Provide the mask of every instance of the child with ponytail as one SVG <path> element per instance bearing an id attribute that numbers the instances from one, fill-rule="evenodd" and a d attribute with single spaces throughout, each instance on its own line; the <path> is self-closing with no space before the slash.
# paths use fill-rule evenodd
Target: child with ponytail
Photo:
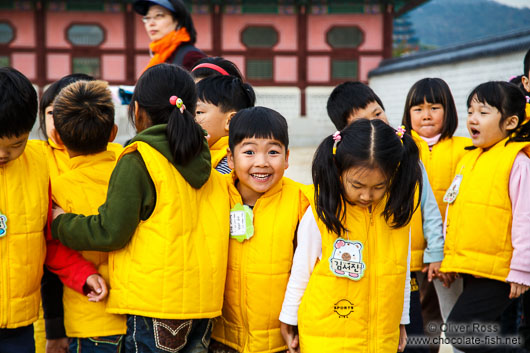
<path id="1" fill-rule="evenodd" d="M 412 139 L 401 130 L 397 132 L 382 121 L 360 119 L 324 140 L 318 148 L 313 161 L 312 171 L 315 193 L 310 207 L 302 218 L 298 230 L 298 241 L 289 282 L 280 316 L 282 333 L 291 352 L 366 352 L 370 351 L 389 352 L 404 349 L 406 337 L 404 325 L 408 323 L 408 301 L 410 297 L 410 238 L 408 225 L 418 204 L 418 197 L 410 197 L 420 191 L 422 182 L 418 150 Z"/>
<path id="2" fill-rule="evenodd" d="M 197 100 L 194 81 L 184 69 L 168 64 L 159 64 L 146 70 L 138 80 L 132 99 L 129 112 L 138 132 L 121 155 L 111 176 L 106 201 L 99 209 L 99 214 L 91 216 L 55 213 L 56 218 L 52 225 L 52 235 L 68 246 L 77 250 L 111 251 L 109 258 L 110 292 L 106 312 L 127 315 L 127 331 L 125 341 L 125 351 L 156 351 L 161 350 L 206 352 L 212 327 L 210 319 L 220 315 L 226 274 L 229 226 L 229 203 L 226 181 L 219 173 L 212 173 L 209 150 L 203 131 L 194 118 Z"/>
<path id="3" fill-rule="evenodd" d="M 525 122 L 525 96 L 518 87 L 510 83 L 498 81 L 484 83 L 476 87 L 470 94 L 467 101 L 468 111 L 467 127 L 473 144 L 473 149 L 460 160 L 452 183 L 444 196 L 444 202 L 448 203 L 446 226 L 445 256 L 440 271 L 462 275 L 464 284 L 463 290 L 448 317 L 448 328 L 455 324 L 469 328 L 478 323 L 489 323 L 491 332 L 499 333 L 500 315 L 513 300 L 527 291 L 530 285 L 530 228 L 528 195 L 530 195 L 530 125 Z M 515 346 L 500 347 L 495 343 L 481 346 L 458 346 L 463 352 L 525 351 Z M 481 332 L 470 329 L 460 335 L 477 337 Z M 448 331 L 445 336 L 456 336 L 458 332 Z"/>

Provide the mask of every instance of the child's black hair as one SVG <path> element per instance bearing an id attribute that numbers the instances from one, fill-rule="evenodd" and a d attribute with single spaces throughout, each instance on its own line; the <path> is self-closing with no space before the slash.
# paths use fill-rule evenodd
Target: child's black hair
<path id="1" fill-rule="evenodd" d="M 509 82 L 516 85 L 526 96 L 527 92 L 522 82 L 522 78 L 526 75 L 517 75 L 519 76 L 515 76 L 510 79 Z"/>
<path id="2" fill-rule="evenodd" d="M 38 105 L 36 92 L 30 81 L 20 72 L 15 69 L 8 67 L 1 67 L 0 72 L 0 138 L 9 137 L 17 137 L 30 132 L 36 120 L 37 110 Z"/>
<path id="3" fill-rule="evenodd" d="M 196 88 L 195 83 L 189 73 L 183 68 L 174 65 L 162 63 L 151 67 L 144 72 L 138 80 L 129 107 L 129 119 L 134 124 L 135 119 L 134 112 L 136 103 L 148 116 L 152 125 L 167 124 L 167 135 L 171 152 L 176 164 L 185 165 L 201 152 L 204 145 L 204 131 L 195 120 L 195 115 L 197 100 Z M 173 96 L 181 98 L 185 106 L 183 113 L 176 106 L 171 104 L 169 99 Z"/>
<path id="4" fill-rule="evenodd" d="M 414 106 L 420 105 L 426 102 L 432 104 L 441 104 L 444 109 L 444 117 L 440 140 L 447 138 L 451 138 L 454 134 L 458 126 L 458 115 L 453 97 L 449 87 L 445 81 L 439 78 L 425 78 L 416 82 L 410 89 L 406 99 L 402 122 L 409 134 L 413 130 L 411 120 L 410 109 Z"/>
<path id="5" fill-rule="evenodd" d="M 286 152 L 289 144 L 288 129 L 288 125 L 286 119 L 278 112 L 269 108 L 258 106 L 240 110 L 230 121 L 229 130 L 229 149 L 233 152 L 236 145 L 240 143 L 246 138 L 269 138 L 279 141 L 285 147 Z"/>
<path id="6" fill-rule="evenodd" d="M 204 79 L 197 83 L 197 89 L 198 99 L 201 101 L 212 104 L 220 108 L 223 113 L 234 111 L 236 112 L 245 108 L 254 107 L 256 98 L 254 91 L 251 85 L 247 83 L 243 83 L 240 79 L 230 76 L 212 76 Z"/>
<path id="7" fill-rule="evenodd" d="M 355 81 L 347 81 L 335 87 L 327 101 L 327 111 L 328 115 L 337 129 L 338 130 L 344 129 L 348 124 L 348 119 L 353 112 L 358 109 L 363 109 L 369 104 L 376 101 L 381 107 L 384 110 L 383 104 L 381 100 L 369 86 L 361 82 Z"/>
<path id="8" fill-rule="evenodd" d="M 524 123 L 526 115 L 525 111 L 526 103 L 526 98 L 523 92 L 514 84 L 503 81 L 490 81 L 479 85 L 470 92 L 467 101 L 467 107 L 470 107 L 472 100 L 476 98 L 478 102 L 486 104 L 496 108 L 501 114 L 499 125 L 500 128 L 504 121 L 511 116 L 518 116 L 518 126 L 511 132 L 507 143 L 514 141 L 530 141 L 530 124 Z"/>
<path id="9" fill-rule="evenodd" d="M 239 69 L 233 62 L 222 57 L 205 57 L 195 63 L 194 68 L 190 71 L 194 79 L 203 79 L 210 76 L 218 76 L 224 74 L 217 70 L 207 67 L 196 67 L 202 64 L 212 64 L 217 66 L 225 71 L 231 76 L 236 77 L 243 81 L 243 76 Z"/>
<path id="10" fill-rule="evenodd" d="M 81 81 L 79 80 L 87 81 L 91 81 L 95 79 L 93 77 L 82 73 L 75 73 L 63 77 L 53 83 L 45 90 L 40 99 L 39 108 L 39 129 L 43 136 L 48 139 L 46 128 L 46 117 L 45 112 L 46 108 L 52 104 L 54 100 L 61 90 L 63 88 L 74 82 Z"/>
<path id="11" fill-rule="evenodd" d="M 67 86 L 61 90 L 54 101 L 53 115 L 55 128 L 65 146 L 70 150 L 84 154 L 91 154 L 105 151 L 114 126 L 114 117 L 115 111 L 111 93 L 107 83 L 103 81 L 77 81 Z"/>
<path id="12" fill-rule="evenodd" d="M 530 79 L 530 77 L 528 77 L 530 74 L 530 50 L 529 48 L 524 57 L 523 62 L 523 75 Z"/>
<path id="13" fill-rule="evenodd" d="M 334 140 L 332 135 L 325 138 L 319 146 L 314 157 L 312 167 L 312 175 L 315 188 L 315 201 L 317 214 L 329 231 L 333 232 L 340 236 L 347 230 L 343 224 L 348 200 L 341 180 L 343 173 L 354 167 L 372 169 L 378 167 L 387 180 L 387 199 L 383 214 L 385 219 L 391 227 L 396 228 L 402 227 L 409 223 L 421 197 L 422 183 L 422 174 L 419 162 L 419 150 L 411 137 L 405 134 L 401 140 L 394 129 L 382 121 L 376 120 L 359 119 L 355 121 L 340 132 L 341 140 L 338 144 L 335 155 L 333 155 Z M 418 191 L 418 198 L 413 196 Z"/>

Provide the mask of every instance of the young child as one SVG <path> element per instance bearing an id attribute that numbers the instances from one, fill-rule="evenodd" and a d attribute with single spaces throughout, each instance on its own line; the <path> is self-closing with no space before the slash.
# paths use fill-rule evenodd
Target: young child
<path id="1" fill-rule="evenodd" d="M 411 224 L 411 287 L 410 310 L 410 323 L 406 326 L 408 335 L 424 335 L 418 279 L 427 276 L 428 281 L 423 281 L 427 284 L 431 282 L 438 274 L 439 267 L 443 258 L 443 248 L 444 242 L 442 232 L 442 220 L 425 168 L 421 164 L 422 174 L 422 189 L 420 207 L 414 214 Z M 380 99 L 370 87 L 363 83 L 349 81 L 338 85 L 333 91 L 328 99 L 327 108 L 329 117 L 338 129 L 342 129 L 349 124 L 359 119 L 364 118 L 371 120 L 378 119 L 388 123 L 383 104 Z M 409 352 L 425 352 L 425 348 L 409 346 L 405 351 Z"/>
<path id="2" fill-rule="evenodd" d="M 42 142 L 48 164 L 50 175 L 52 181 L 60 175 L 69 169 L 70 158 L 64 146 L 56 141 L 52 135 L 52 130 L 54 129 L 53 114 L 53 102 L 61 90 L 68 85 L 80 80 L 91 81 L 95 79 L 88 75 L 80 73 L 75 73 L 63 77 L 53 83 L 45 90 L 40 99 L 39 106 L 39 130 L 46 140 Z M 43 301 L 44 316 L 46 317 L 46 336 L 47 340 L 46 345 L 52 350 L 58 347 L 66 348 L 68 345 L 68 340 L 64 338 L 65 332 L 63 323 L 62 290 L 61 282 L 52 275 L 45 269 L 41 288 Z M 122 150 L 122 146 L 116 143 L 109 143 L 107 148 L 115 153 L 117 158 Z M 68 281 L 69 274 L 62 274 L 62 281 Z M 50 250 L 48 250 L 47 262 L 49 267 L 50 258 L 52 259 Z M 63 264 L 53 264 L 55 272 Z M 38 326 L 42 325 L 40 320 L 35 324 Z M 95 274 L 98 271 L 92 266 Z M 83 275 L 89 274 L 88 272 Z"/>
<path id="3" fill-rule="evenodd" d="M 227 163 L 228 134 L 230 121 L 235 114 L 240 110 L 246 108 L 253 107 L 255 103 L 255 96 L 254 91 L 250 85 L 241 81 L 240 79 L 230 76 L 212 76 L 204 79 L 197 83 L 197 90 L 198 98 L 196 116 L 197 122 L 207 131 L 210 136 L 208 142 L 212 159 L 212 166 L 218 171 L 223 174 L 228 174 L 231 170 Z"/>
<path id="4" fill-rule="evenodd" d="M 287 347 L 280 332 L 280 323 L 278 319 L 289 276 L 295 244 L 294 238 L 298 223 L 309 204 L 301 192 L 302 185 L 282 176 L 288 165 L 288 129 L 286 119 L 275 111 L 264 107 L 241 109 L 230 122 L 228 164 L 234 170 L 230 177 L 230 195 L 232 211 L 228 269 L 222 317 L 215 322 L 210 350 L 214 352 L 274 352 L 285 351 Z M 242 226 L 238 223 L 235 219 L 243 219 Z"/>
<path id="5" fill-rule="evenodd" d="M 138 80 L 132 99 L 129 113 L 139 133 L 121 155 L 111 176 L 106 201 L 98 210 L 98 215 L 87 216 L 55 212 L 56 218 L 52 224 L 52 235 L 68 246 L 77 250 L 112 251 L 109 255 L 110 292 L 106 311 L 115 314 L 127 314 L 126 351 L 161 349 L 206 352 L 211 332 L 211 318 L 221 315 L 227 261 L 229 225 L 229 202 L 226 182 L 221 174 L 212 171 L 208 146 L 202 129 L 194 120 L 197 98 L 194 80 L 184 69 L 168 64 L 159 64 L 146 70 Z"/>
<path id="6" fill-rule="evenodd" d="M 461 274 L 464 280 L 464 288 L 448 318 L 448 323 L 464 325 L 478 322 L 485 323 L 499 323 L 499 317 L 512 300 L 527 291 L 530 284 L 530 244 L 528 236 L 530 229 L 528 218 L 530 208 L 526 199 L 530 192 L 528 177 L 530 172 L 530 125 L 523 123 L 525 119 L 525 97 L 515 85 L 505 82 L 487 82 L 476 87 L 470 94 L 467 101 L 468 111 L 467 126 L 474 148 L 459 161 L 453 182 L 443 200 L 448 203 L 448 212 L 446 220 L 446 233 L 445 254 L 441 271 Z M 492 344 L 481 347 L 472 346 L 458 347 L 464 351 L 478 351 L 482 352 L 499 351 L 500 347 Z M 475 330 L 460 333 L 475 336 L 481 334 Z M 455 331 L 447 331 L 446 336 L 457 336 Z M 515 347 L 503 347 L 507 350 L 518 351 Z M 493 325 L 493 330 L 499 329 Z"/>
<path id="7" fill-rule="evenodd" d="M 2 352 L 24 353 L 35 352 L 33 324 L 38 318 L 40 299 L 40 284 L 46 252 L 44 233 L 48 210 L 48 194 L 49 174 L 46 162 L 42 157 L 43 150 L 40 145 L 28 140 L 29 134 L 36 119 L 37 109 L 37 95 L 30 81 L 15 69 L 5 67 L 0 69 L 0 155 L 0 177 L 2 185 L 0 189 L 0 262 L 1 266 L 0 283 L 1 298 L 0 305 L 0 345 Z"/>
<path id="8" fill-rule="evenodd" d="M 472 145 L 469 138 L 453 136 L 458 124 L 458 118 L 452 94 L 446 82 L 438 78 L 424 78 L 415 83 L 408 92 L 405 105 L 402 123 L 414 139 L 420 150 L 420 157 L 426 169 L 442 218 L 445 218 L 446 204 L 443 203 L 443 196 L 450 185 L 457 165 L 461 158 L 468 152 L 464 148 Z M 462 289 L 462 284 L 460 279 L 448 289 L 443 287 L 443 282 L 437 281 L 421 281 L 420 291 L 422 295 L 423 318 L 426 323 L 439 321 L 440 317 L 445 321 Z"/>
<path id="9" fill-rule="evenodd" d="M 52 196 L 54 202 L 68 212 L 75 212 L 88 215 L 97 213 L 98 207 L 105 202 L 108 184 L 113 169 L 116 163 L 116 153 L 107 150 L 107 143 L 113 140 L 117 132 L 117 127 L 114 123 L 114 107 L 110 91 L 107 84 L 101 81 L 78 81 L 67 86 L 60 91 L 53 103 L 53 118 L 55 128 L 51 130 L 51 137 L 64 147 L 69 156 L 68 170 L 52 180 Z M 67 336 L 71 338 L 69 348 L 70 352 L 75 352 L 89 350 L 93 352 L 115 352 L 121 350 L 123 336 L 126 331 L 125 316 L 105 313 L 106 301 L 94 303 L 88 302 L 83 295 L 65 286 L 63 295 L 64 307 L 64 319 Z M 85 251 L 82 255 L 97 267 L 104 279 L 108 282 L 108 254 L 103 252 Z"/>
<path id="10" fill-rule="evenodd" d="M 243 81 L 244 79 L 242 74 L 236 65 L 232 62 L 228 60 L 221 57 L 205 57 L 198 61 L 192 69 L 191 73 L 196 83 L 200 82 L 204 78 L 212 76 L 220 76 L 218 75 L 236 77 Z"/>
<path id="11" fill-rule="evenodd" d="M 311 205 L 302 218 L 298 230 L 297 245 L 290 277 L 280 317 L 282 332 L 291 352 L 393 352 L 404 349 L 406 334 L 402 324 L 409 320 L 407 300 L 410 296 L 408 269 L 410 255 L 409 234 L 409 223 L 417 203 L 413 196 L 421 180 L 418 150 L 412 139 L 381 121 L 361 119 L 325 139 L 315 153 L 312 169 L 315 192 Z"/>

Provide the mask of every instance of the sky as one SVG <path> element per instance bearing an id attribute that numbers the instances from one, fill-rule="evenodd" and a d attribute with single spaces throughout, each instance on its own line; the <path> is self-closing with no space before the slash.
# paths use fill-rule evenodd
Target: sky
<path id="1" fill-rule="evenodd" d="M 530 0 L 493 0 L 499 3 L 504 4 L 506 5 L 520 8 L 525 7 L 530 8 Z"/>

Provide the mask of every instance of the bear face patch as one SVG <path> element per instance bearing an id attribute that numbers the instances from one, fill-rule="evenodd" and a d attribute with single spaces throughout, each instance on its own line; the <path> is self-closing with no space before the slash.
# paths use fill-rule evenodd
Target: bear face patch
<path id="1" fill-rule="evenodd" d="M 335 240 L 333 248 L 333 252 L 329 259 L 330 265 L 330 269 L 335 276 L 342 277 L 357 281 L 363 277 L 366 266 L 362 260 L 362 256 L 363 244 L 358 241 L 352 241 L 340 238 Z"/>

